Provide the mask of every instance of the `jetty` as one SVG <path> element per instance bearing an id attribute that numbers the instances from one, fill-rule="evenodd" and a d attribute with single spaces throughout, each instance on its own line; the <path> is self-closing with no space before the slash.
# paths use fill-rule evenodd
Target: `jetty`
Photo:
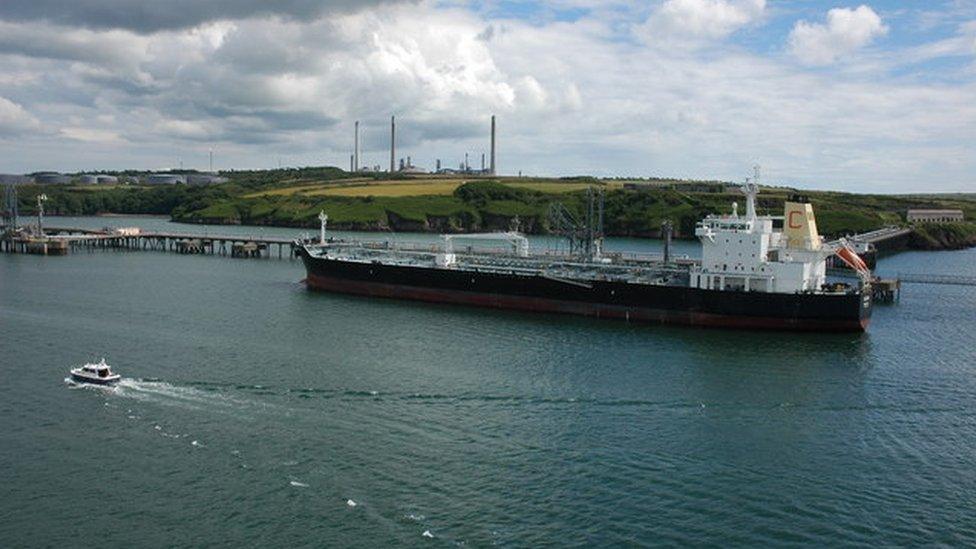
<path id="1" fill-rule="evenodd" d="M 246 258 L 268 258 L 275 257 L 282 259 L 296 257 L 297 244 L 295 238 L 252 235 L 212 234 L 205 232 L 145 231 L 135 228 L 104 229 L 100 230 L 66 227 L 45 227 L 42 235 L 27 232 L 15 233 L 0 240 L 0 251 L 11 253 L 22 253 L 46 255 L 66 255 L 70 250 L 83 249 L 119 249 L 164 251 L 185 254 L 202 254 Z"/>

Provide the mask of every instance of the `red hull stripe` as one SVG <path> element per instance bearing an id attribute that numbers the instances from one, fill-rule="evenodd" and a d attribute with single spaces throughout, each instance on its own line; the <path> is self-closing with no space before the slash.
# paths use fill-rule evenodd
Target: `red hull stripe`
<path id="1" fill-rule="evenodd" d="M 532 297 L 460 291 L 360 281 L 310 274 L 305 281 L 309 288 L 325 291 L 377 297 L 413 300 L 535 312 L 558 313 L 647 322 L 680 324 L 712 327 L 823 331 L 864 331 L 870 319 L 829 321 L 813 319 L 789 319 L 769 317 L 731 316 L 699 312 L 627 307 L 620 306 Z"/>

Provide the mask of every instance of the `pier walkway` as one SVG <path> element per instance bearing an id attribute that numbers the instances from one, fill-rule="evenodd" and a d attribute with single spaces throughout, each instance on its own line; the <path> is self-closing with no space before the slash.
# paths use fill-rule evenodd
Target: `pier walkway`
<path id="1" fill-rule="evenodd" d="M 276 256 L 280 259 L 296 257 L 297 244 L 293 238 L 256 235 L 237 235 L 163 231 L 147 231 L 127 229 L 111 230 L 100 230 L 66 227 L 45 227 L 44 238 L 26 235 L 3 239 L 1 251 L 50 255 L 64 255 L 71 249 L 86 249 L 105 248 L 168 251 L 184 254 L 200 254 L 227 255 L 233 257 L 269 258 Z"/>
<path id="2" fill-rule="evenodd" d="M 949 275 L 939 274 L 911 273 L 898 273 L 898 279 L 903 282 L 927 284 L 956 285 L 971 286 L 976 286 L 976 277 L 972 276 Z"/>
<path id="3" fill-rule="evenodd" d="M 859 243 L 866 243 L 874 245 L 889 240 L 895 239 L 906 236 L 912 232 L 912 229 L 908 228 L 893 226 L 889 226 L 883 228 L 868 232 L 854 235 L 848 238 L 849 241 Z"/>

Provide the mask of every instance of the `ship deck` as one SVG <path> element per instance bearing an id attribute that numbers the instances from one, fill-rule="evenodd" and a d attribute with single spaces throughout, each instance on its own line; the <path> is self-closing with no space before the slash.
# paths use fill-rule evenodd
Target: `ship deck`
<path id="1" fill-rule="evenodd" d="M 396 245 L 387 243 L 336 241 L 322 246 L 311 246 L 306 248 L 312 257 L 319 257 L 349 262 L 368 263 L 443 270 L 537 276 L 565 281 L 609 281 L 641 284 L 687 286 L 690 267 L 698 262 L 682 255 L 673 261 L 665 263 L 661 256 L 653 254 L 606 253 L 595 261 L 585 261 L 565 253 L 533 251 L 527 258 L 501 248 L 454 250 L 455 262 L 446 266 L 438 263 L 437 256 L 444 251 L 435 245 Z"/>

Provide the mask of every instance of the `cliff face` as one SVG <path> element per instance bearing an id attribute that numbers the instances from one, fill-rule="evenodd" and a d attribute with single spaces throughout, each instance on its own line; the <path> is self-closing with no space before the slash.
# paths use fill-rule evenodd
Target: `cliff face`
<path id="1" fill-rule="evenodd" d="M 976 224 L 969 222 L 960 222 L 956 223 L 928 223 L 916 225 L 909 239 L 908 245 L 910 249 L 925 250 L 951 250 L 967 248 L 976 246 Z"/>

